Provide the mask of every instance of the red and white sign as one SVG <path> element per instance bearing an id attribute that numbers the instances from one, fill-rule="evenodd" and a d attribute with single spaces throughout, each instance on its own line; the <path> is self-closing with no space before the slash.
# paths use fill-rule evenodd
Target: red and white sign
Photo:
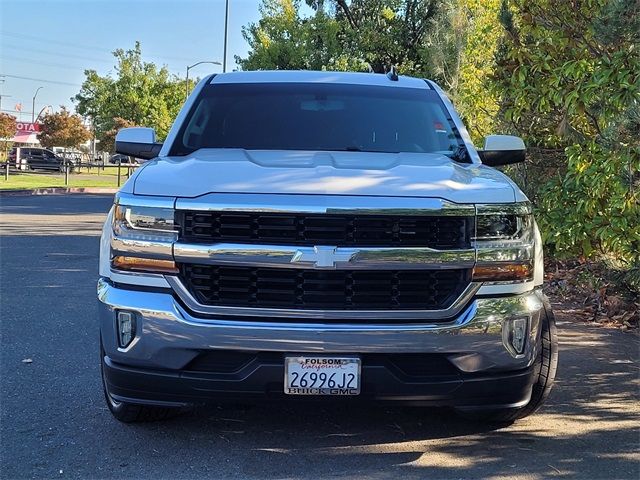
<path id="1" fill-rule="evenodd" d="M 37 123 L 25 122 L 18 122 L 16 123 L 17 133 L 31 133 L 40 132 L 41 128 L 41 124 Z"/>
<path id="2" fill-rule="evenodd" d="M 35 144 L 39 143 L 37 137 L 37 133 L 41 132 L 41 124 L 37 123 L 27 122 L 16 122 L 16 133 L 12 141 L 19 143 L 26 143 Z"/>

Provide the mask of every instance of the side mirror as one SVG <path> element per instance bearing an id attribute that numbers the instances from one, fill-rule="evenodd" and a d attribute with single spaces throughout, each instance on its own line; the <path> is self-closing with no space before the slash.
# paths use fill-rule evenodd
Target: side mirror
<path id="1" fill-rule="evenodd" d="M 498 166 L 516 163 L 524 162 L 525 158 L 526 148 L 524 142 L 520 137 L 507 135 L 490 135 L 485 138 L 484 149 L 477 151 L 483 163 L 489 166 Z"/>
<path id="2" fill-rule="evenodd" d="M 131 127 L 119 130 L 116 136 L 115 145 L 116 153 L 144 159 L 150 159 L 154 158 L 159 154 L 162 144 L 155 141 L 155 132 L 153 128 L 139 127 Z"/>

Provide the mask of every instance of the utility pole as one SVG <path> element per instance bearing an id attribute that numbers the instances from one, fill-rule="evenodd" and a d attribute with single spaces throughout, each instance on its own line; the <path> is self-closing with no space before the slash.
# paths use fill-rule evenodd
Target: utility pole
<path id="1" fill-rule="evenodd" d="M 227 48 L 228 26 L 229 4 L 229 0 L 225 0 L 225 14 L 224 33 L 224 37 L 223 66 L 222 64 L 223 69 L 223 73 L 226 72 L 227 58 Z"/>
<path id="2" fill-rule="evenodd" d="M 12 96 L 10 95 L 4 95 L 0 94 L 0 112 L 1 110 L 2 102 L 2 98 L 9 98 Z"/>
<path id="3" fill-rule="evenodd" d="M 0 112 L 2 109 L 2 98 L 8 98 L 12 96 L 10 95 L 3 95 L 0 90 Z M 4 75 L 0 75 L 0 85 L 3 85 L 5 82 L 5 77 Z"/>

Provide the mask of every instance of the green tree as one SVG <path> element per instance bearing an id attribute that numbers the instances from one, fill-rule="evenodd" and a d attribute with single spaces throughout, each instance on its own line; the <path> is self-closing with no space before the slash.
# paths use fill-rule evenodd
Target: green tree
<path id="1" fill-rule="evenodd" d="M 455 43 L 450 41 L 449 44 L 455 44 L 454 61 L 449 60 L 450 72 L 443 76 L 446 83 L 442 86 L 449 91 L 460 115 L 464 121 L 474 141 L 479 142 L 486 134 L 496 133 L 500 127 L 496 122 L 499 110 L 498 94 L 492 82 L 495 71 L 495 58 L 499 42 L 503 33 L 498 17 L 501 9 L 501 0 L 458 0 L 456 7 L 449 14 L 449 21 L 445 23 L 446 34 L 455 36 Z"/>
<path id="2" fill-rule="evenodd" d="M 108 133 L 116 127 L 118 118 L 136 125 L 154 127 L 160 139 L 165 137 L 184 100 L 184 82 L 176 76 L 171 75 L 165 66 L 159 68 L 153 63 L 143 61 L 140 43 L 136 42 L 134 49 L 126 50 L 119 49 L 113 52 L 116 59 L 115 75 L 99 76 L 95 70 L 85 70 L 85 79 L 80 91 L 73 99 L 77 104 L 76 110 L 82 115 L 91 119 L 94 127 L 96 136 L 102 145 L 112 147 L 113 142 L 109 138 Z"/>
<path id="3" fill-rule="evenodd" d="M 260 9 L 262 19 L 243 28 L 243 34 L 250 47 L 249 55 L 245 58 L 236 57 L 236 61 L 243 70 L 266 69 L 295 69 L 371 71 L 381 73 L 389 70 L 390 66 L 396 66 L 401 73 L 438 78 L 436 63 L 443 64 L 449 57 L 431 47 L 433 36 L 441 21 L 445 21 L 449 1 L 425 0 L 354 0 L 348 3 L 342 0 L 306 0 L 314 12 L 309 16 L 301 16 L 300 11 L 300 0 L 263 0 Z"/>
<path id="4" fill-rule="evenodd" d="M 44 147 L 50 148 L 55 146 L 69 148 L 75 148 L 90 139 L 90 131 L 85 127 L 81 118 L 77 115 L 72 114 L 63 107 L 60 112 L 47 114 L 42 117 L 41 126 L 41 130 L 37 138 Z"/>
<path id="5" fill-rule="evenodd" d="M 523 136 L 534 152 L 533 166 L 544 172 L 549 162 L 557 162 L 539 196 L 540 223 L 545 240 L 557 253 L 570 255 L 581 254 L 587 257 L 602 255 L 621 263 L 640 262 L 640 114 L 640 4 L 634 0 L 596 0 L 585 2 L 558 2 L 551 0 L 511 0 L 502 6 L 501 17 L 505 33 L 499 49 L 496 82 L 507 127 Z"/>
<path id="6" fill-rule="evenodd" d="M 391 65 L 397 66 L 400 72 L 417 76 L 435 77 L 433 60 L 429 46 L 430 34 L 442 17 L 440 13 L 444 11 L 448 2 L 435 0 L 353 0 L 348 3 L 343 0 L 335 0 L 336 17 L 349 27 L 346 30 L 347 52 L 352 55 L 359 55 L 371 68 L 373 72 L 382 73 L 388 70 Z"/>
<path id="7" fill-rule="evenodd" d="M 325 69 L 336 70 L 365 70 L 369 67 L 362 61 L 351 58 L 343 49 L 345 33 L 343 24 L 327 12 L 320 6 L 311 17 L 303 17 L 300 13 L 300 0 L 263 0 L 260 6 L 261 20 L 243 27 L 242 32 L 250 47 L 249 55 L 245 58 L 236 57 L 236 61 L 243 70 L 277 70 L 321 70 Z"/>

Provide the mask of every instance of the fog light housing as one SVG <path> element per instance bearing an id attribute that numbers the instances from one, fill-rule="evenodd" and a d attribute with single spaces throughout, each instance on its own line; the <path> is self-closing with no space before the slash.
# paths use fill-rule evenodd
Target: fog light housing
<path id="1" fill-rule="evenodd" d="M 135 335 L 135 316 L 133 312 L 123 311 L 118 311 L 116 316 L 117 322 L 118 342 L 120 347 L 123 348 L 127 347 L 131 342 Z"/>
<path id="2" fill-rule="evenodd" d="M 523 354 L 526 344 L 526 339 L 528 331 L 528 325 L 529 321 L 528 317 L 522 317 L 520 318 L 514 318 L 505 321 L 503 325 L 503 343 L 507 349 L 513 356 L 517 356 Z"/>

